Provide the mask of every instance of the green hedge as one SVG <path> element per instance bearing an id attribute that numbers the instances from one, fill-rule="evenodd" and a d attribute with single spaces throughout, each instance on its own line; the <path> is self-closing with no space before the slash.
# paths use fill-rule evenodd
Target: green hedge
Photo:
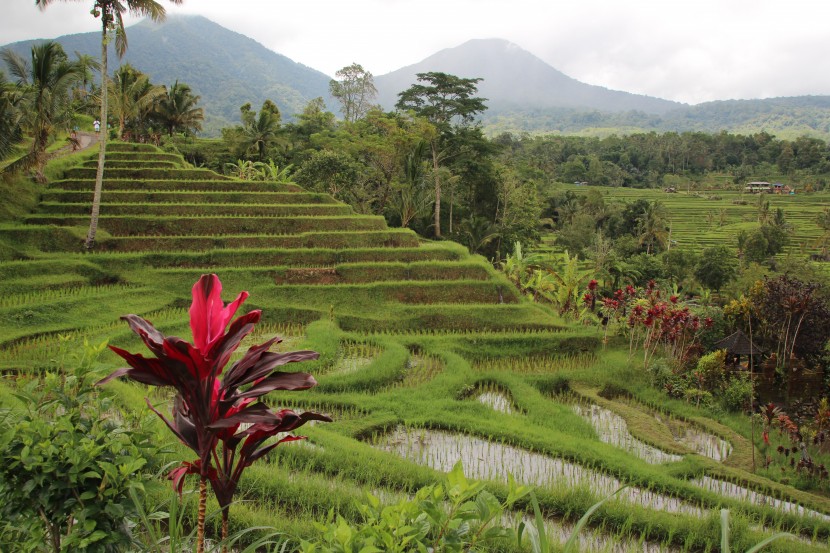
<path id="1" fill-rule="evenodd" d="M 191 177 L 187 175 L 178 175 L 170 178 L 156 177 L 151 179 L 121 178 L 109 178 L 105 176 L 102 189 L 111 191 L 122 190 L 163 191 L 205 191 L 228 192 L 234 191 L 247 192 L 306 192 L 302 187 L 292 184 L 281 184 L 261 182 L 250 182 L 226 180 L 220 180 L 203 176 Z M 51 182 L 51 189 L 89 191 L 94 189 L 94 172 L 92 178 L 72 177 Z"/>
<path id="2" fill-rule="evenodd" d="M 387 263 L 383 264 L 367 263 L 341 264 L 335 267 L 336 273 L 344 282 L 370 282 L 398 280 L 402 281 L 417 280 L 488 280 L 491 276 L 487 268 L 480 263 L 468 262 L 461 263 L 455 262 L 417 262 L 415 263 Z"/>
<path id="3" fill-rule="evenodd" d="M 161 150 L 150 144 L 120 142 L 114 141 L 116 142 L 108 142 L 106 147 L 107 153 L 114 152 L 142 152 L 161 153 Z"/>
<path id="4" fill-rule="evenodd" d="M 333 266 L 340 263 L 363 262 L 404 262 L 438 260 L 446 261 L 463 259 L 470 256 L 462 246 L 451 247 L 383 248 L 352 248 L 339 250 L 322 248 L 302 249 L 239 249 L 217 250 L 205 252 L 158 252 L 142 254 L 110 254 L 104 253 L 96 254 L 93 258 L 96 263 L 111 270 L 126 270 L 145 267 L 194 268 L 286 266 Z"/>
<path id="5" fill-rule="evenodd" d="M 130 179 L 153 180 L 179 179 L 208 180 L 230 180 L 229 178 L 206 169 L 157 169 L 153 168 L 139 169 L 132 168 L 128 169 L 108 168 L 105 164 L 104 179 Z M 95 180 L 97 168 L 93 167 L 75 167 L 65 171 L 66 179 L 81 179 L 87 181 L 88 186 Z"/>
<path id="6" fill-rule="evenodd" d="M 323 229 L 328 230 L 384 230 L 386 221 L 380 216 L 308 217 L 180 217 L 100 216 L 99 227 L 116 236 L 135 236 L 139 235 L 160 236 L 224 234 L 257 233 L 277 233 L 304 232 Z M 39 225 L 78 226 L 88 223 L 88 216 L 43 216 L 35 215 L 24 218 L 25 223 Z"/>
<path id="7" fill-rule="evenodd" d="M 327 194 L 304 192 L 265 192 L 243 191 L 186 191 L 182 190 L 172 191 L 135 191 L 111 190 L 103 189 L 102 194 L 102 203 L 172 203 L 176 202 L 187 203 L 256 203 L 279 204 L 340 204 L 337 200 Z M 93 191 L 71 191 L 50 189 L 43 192 L 40 201 L 47 202 L 78 203 L 91 203 L 93 196 Z"/>
<path id="8" fill-rule="evenodd" d="M 272 217 L 346 216 L 354 213 L 351 207 L 345 204 L 238 204 L 172 203 L 168 204 L 150 203 L 102 203 L 100 214 L 108 216 L 149 216 L 176 217 L 189 216 L 198 217 L 221 216 Z M 64 203 L 42 202 L 39 207 L 39 211 L 46 214 L 65 215 L 89 214 L 90 210 L 90 203 Z"/>
<path id="9" fill-rule="evenodd" d="M 0 228 L 0 244 L 7 244 L 10 252 L 17 253 L 13 257 L 19 257 L 30 251 L 35 250 L 46 252 L 81 251 L 87 229 L 80 227 L 72 228 L 47 225 L 33 226 L 13 226 Z M 86 223 L 88 227 L 88 216 Z"/>
<path id="10" fill-rule="evenodd" d="M 114 151 L 116 152 L 107 151 L 106 158 L 106 165 L 112 161 L 122 161 L 126 160 L 135 161 L 170 161 L 177 165 L 184 165 L 184 160 L 182 156 L 177 154 L 157 151 L 153 152 L 124 152 Z M 94 162 L 97 164 L 97 157 Z"/>
<path id="11" fill-rule="evenodd" d="M 219 248 L 245 249 L 256 248 L 317 248 L 324 247 L 330 249 L 361 248 L 399 248 L 404 247 L 415 248 L 419 244 L 417 235 L 407 229 L 388 229 L 375 231 L 352 231 L 310 232 L 293 235 L 197 236 L 141 237 L 119 237 L 99 240 L 96 247 L 98 251 L 128 252 L 151 251 L 192 251 Z"/>
<path id="12" fill-rule="evenodd" d="M 503 331 L 522 331 L 559 330 L 564 327 L 550 315 L 528 304 L 507 305 L 439 305 L 410 306 L 395 310 L 389 307 L 389 313 L 383 318 L 373 318 L 350 315 L 338 315 L 337 320 L 341 328 L 348 331 L 373 332 L 390 332 L 441 333 L 449 331 L 462 332 Z"/>
<path id="13" fill-rule="evenodd" d="M 105 164 L 105 169 L 133 169 L 137 170 L 146 169 L 172 169 L 178 167 L 180 164 L 173 161 L 163 160 L 152 160 L 106 159 Z M 88 168 L 97 168 L 98 160 L 87 160 L 81 164 L 81 167 Z"/>

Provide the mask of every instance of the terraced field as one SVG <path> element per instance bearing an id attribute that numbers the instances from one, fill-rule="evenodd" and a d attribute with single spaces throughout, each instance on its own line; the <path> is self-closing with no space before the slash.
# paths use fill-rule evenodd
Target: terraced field
<path id="1" fill-rule="evenodd" d="M 0 238 L 15 249 L 17 259 L 0 263 L 0 367 L 8 375 L 71 367 L 83 342 L 108 342 L 138 353 L 143 346 L 118 318 L 125 313 L 140 313 L 165 333 L 188 337 L 189 288 L 203 272 L 218 272 L 228 301 L 241 289 L 251 292 L 245 308 L 263 308 L 264 321 L 241 349 L 276 334 L 283 336 L 282 350 L 314 349 L 321 359 L 296 367 L 317 376 L 319 386 L 303 393 L 271 394 L 276 405 L 329 413 L 335 422 L 302 428 L 310 440 L 278 447 L 267 461 L 249 467 L 230 517 L 236 528 L 266 525 L 303 537 L 332 509 L 356 520 L 366 492 L 394 502 L 441 478 L 460 459 L 468 475 L 487 480 L 488 490 L 504 498 L 508 473 L 535 487 L 552 535 L 565 539 L 574 520 L 599 498 L 625 482 L 629 490 L 598 510 L 582 544 L 583 551 L 713 551 L 719 542 L 718 508 L 729 507 L 736 522 L 733 547 L 755 543 L 774 530 L 785 529 L 799 535 L 798 551 L 828 551 L 830 498 L 794 489 L 751 472 L 752 445 L 742 425 L 706 418 L 686 403 L 658 398 L 621 348 L 604 350 L 597 329 L 570 325 L 518 294 L 486 261 L 454 243 L 424 241 L 408 230 L 387 228 L 382 218 L 358 215 L 330 197 L 291 186 L 244 182 L 185 167 L 180 158 L 143 146 L 113 146 L 106 178 L 99 242 L 94 254 L 81 251 L 92 179 L 89 168 L 74 169 L 43 192 L 39 209 L 20 222 L 2 224 Z M 168 397 L 127 382 L 112 382 L 126 409 L 146 413 L 145 394 L 165 412 Z M 157 463 L 188 457 L 158 420 L 151 429 L 174 452 Z M 101 357 L 102 371 L 117 365 L 113 354 Z M 794 551 L 793 542 L 775 543 L 770 551 Z M 607 393 L 609 383 L 627 394 Z M 166 484 L 156 494 L 171 494 Z"/>
<path id="2" fill-rule="evenodd" d="M 769 208 L 772 213 L 778 208 L 783 208 L 787 222 L 793 229 L 786 251 L 805 256 L 816 251 L 816 242 L 820 235 L 820 229 L 816 222 L 817 215 L 830 205 L 830 193 L 801 193 L 793 195 L 764 194 L 760 195 L 731 190 L 666 193 L 661 190 L 611 187 L 591 187 L 568 185 L 561 185 L 560 190 L 569 190 L 583 195 L 590 189 L 600 190 L 607 200 L 632 201 L 643 198 L 650 200 L 659 200 L 666 208 L 671 229 L 671 237 L 675 246 L 697 251 L 713 245 L 726 244 L 733 248 L 737 246 L 736 235 L 741 230 L 750 231 L 758 227 L 758 201 L 769 201 Z"/>

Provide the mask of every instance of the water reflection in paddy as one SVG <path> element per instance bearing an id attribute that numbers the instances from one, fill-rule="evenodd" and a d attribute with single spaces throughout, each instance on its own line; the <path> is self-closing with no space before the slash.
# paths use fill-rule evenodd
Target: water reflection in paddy
<path id="1" fill-rule="evenodd" d="M 399 428 L 380 437 L 374 445 L 383 450 L 395 453 L 414 462 L 447 472 L 461 459 L 465 472 L 471 478 L 493 480 L 505 482 L 509 473 L 522 483 L 550 487 L 587 488 L 600 497 L 609 495 L 623 485 L 618 479 L 564 460 L 550 457 L 504 444 L 487 441 L 476 437 L 442 431 Z M 703 514 L 701 509 L 679 499 L 644 489 L 629 487 L 619 494 L 620 499 L 649 508 L 698 516 Z"/>
<path id="2" fill-rule="evenodd" d="M 787 501 L 775 498 L 732 483 L 706 476 L 700 478 L 690 482 L 695 485 L 721 495 L 744 501 L 758 505 L 767 505 L 787 513 L 796 514 L 800 516 L 807 516 L 819 518 L 830 522 L 830 516 L 824 514 Z"/>
<path id="3" fill-rule="evenodd" d="M 495 391 L 485 391 L 476 396 L 477 401 L 499 412 L 512 415 L 513 411 L 512 403 L 509 397 L 503 393 Z"/>
<path id="4" fill-rule="evenodd" d="M 664 423 L 670 430 L 675 440 L 679 443 L 701 455 L 708 457 L 717 461 L 723 461 L 732 453 L 732 445 L 725 440 L 692 425 L 684 422 L 657 414 L 654 414 L 655 418 L 659 421 Z"/>
<path id="5" fill-rule="evenodd" d="M 681 460 L 683 456 L 667 453 L 641 441 L 631 435 L 628 429 L 626 421 L 620 416 L 608 409 L 594 404 L 577 404 L 572 405 L 573 410 L 592 424 L 602 442 L 615 446 L 633 454 L 649 463 L 654 464 L 673 462 Z"/>

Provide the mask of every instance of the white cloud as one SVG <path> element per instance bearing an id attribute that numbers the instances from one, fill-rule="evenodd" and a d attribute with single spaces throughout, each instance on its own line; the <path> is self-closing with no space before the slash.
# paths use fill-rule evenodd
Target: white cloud
<path id="1" fill-rule="evenodd" d="M 824 0 L 698 0 L 692 3 L 657 0 L 584 0 L 580 2 L 552 2 L 548 0 L 336 0 L 187 0 L 179 7 L 160 0 L 170 13 L 197 13 L 251 38 L 296 61 L 332 75 L 340 68 L 356 61 L 377 75 L 417 62 L 443 48 L 456 46 L 472 38 L 504 38 L 514 42 L 570 76 L 590 84 L 693 103 L 707 100 L 809 94 L 830 94 L 830 63 L 825 54 L 830 48 L 826 23 L 830 18 L 830 4 Z M 93 2 L 53 2 L 41 13 L 31 0 L 3 0 L 0 44 L 32 38 L 50 38 L 65 34 L 99 30 L 99 22 L 88 13 Z"/>

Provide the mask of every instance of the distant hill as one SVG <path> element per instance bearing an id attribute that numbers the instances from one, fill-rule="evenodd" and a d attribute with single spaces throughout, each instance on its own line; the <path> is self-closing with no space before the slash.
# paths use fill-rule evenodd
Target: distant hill
<path id="1" fill-rule="evenodd" d="M 527 108 L 486 113 L 482 120 L 487 133 L 493 135 L 503 132 L 557 133 L 599 136 L 640 132 L 696 131 L 714 133 L 725 131 L 738 134 L 751 134 L 763 131 L 781 138 L 791 139 L 804 135 L 830 140 L 830 96 L 801 96 L 756 100 L 737 100 L 717 101 L 679 108 L 663 114 L 651 114 L 640 111 L 618 112 L 589 111 L 564 108 Z"/>
<path id="2" fill-rule="evenodd" d="M 381 106 L 391 111 L 399 93 L 414 84 L 418 72 L 442 71 L 466 78 L 480 77 L 479 95 L 487 99 L 488 109 L 481 118 L 487 133 L 516 132 L 604 135 L 649 131 L 689 131 L 751 133 L 765 131 L 787 139 L 805 134 L 830 139 L 830 96 L 808 96 L 759 100 L 733 100 L 712 102 L 691 106 L 658 98 L 628 93 L 582 83 L 560 72 L 526 50 L 502 39 L 479 39 L 440 51 L 416 64 L 374 78 Z M 249 101 L 256 110 L 268 97 L 277 103 L 286 121 L 302 111 L 310 99 L 322 96 L 330 110 L 339 114 L 337 105 L 328 94 L 329 76 L 272 51 L 253 40 L 199 16 L 170 16 L 162 25 L 144 21 L 128 28 L 129 47 L 124 60 L 150 75 L 154 83 L 171 85 L 176 79 L 188 83 L 201 98 L 206 112 L 205 135 L 217 135 L 222 127 L 239 124 L 239 107 Z M 57 39 L 70 55 L 75 51 L 97 57 L 100 51 L 99 32 L 63 36 Z M 22 41 L 7 46 L 27 57 L 34 41 Z M 119 62 L 113 51 L 110 58 L 113 70 Z"/>
<path id="3" fill-rule="evenodd" d="M 276 53 L 244 35 L 229 30 L 203 17 L 177 15 L 168 17 L 165 22 L 158 24 L 145 20 L 127 29 L 128 50 L 121 62 L 110 49 L 110 66 L 114 70 L 120 63 L 129 63 L 149 75 L 153 83 L 171 85 L 176 79 L 189 84 L 196 94 L 201 95 L 201 104 L 206 113 L 206 130 L 216 134 L 221 127 L 239 124 L 239 107 L 249 101 L 257 111 L 265 99 L 271 98 L 279 107 L 285 120 L 301 112 L 309 100 L 321 96 L 332 106 L 328 93 L 329 76 Z M 71 57 L 74 51 L 100 57 L 100 32 L 61 36 L 57 39 Z M 27 56 L 34 41 L 21 41 L 7 47 Z"/>
<path id="4" fill-rule="evenodd" d="M 396 102 L 398 93 L 410 87 L 417 80 L 416 73 L 439 71 L 467 78 L 479 77 L 483 79 L 478 88 L 480 96 L 488 99 L 488 111 L 495 113 L 520 109 L 533 109 L 568 108 L 580 111 L 597 110 L 607 112 L 642 111 L 648 113 L 661 114 L 685 105 L 663 99 L 613 90 L 580 82 L 560 72 L 529 52 L 510 42 L 500 39 L 478 39 L 469 41 L 457 47 L 442 50 L 418 63 L 375 78 L 379 102 L 384 108 L 391 109 Z"/>

